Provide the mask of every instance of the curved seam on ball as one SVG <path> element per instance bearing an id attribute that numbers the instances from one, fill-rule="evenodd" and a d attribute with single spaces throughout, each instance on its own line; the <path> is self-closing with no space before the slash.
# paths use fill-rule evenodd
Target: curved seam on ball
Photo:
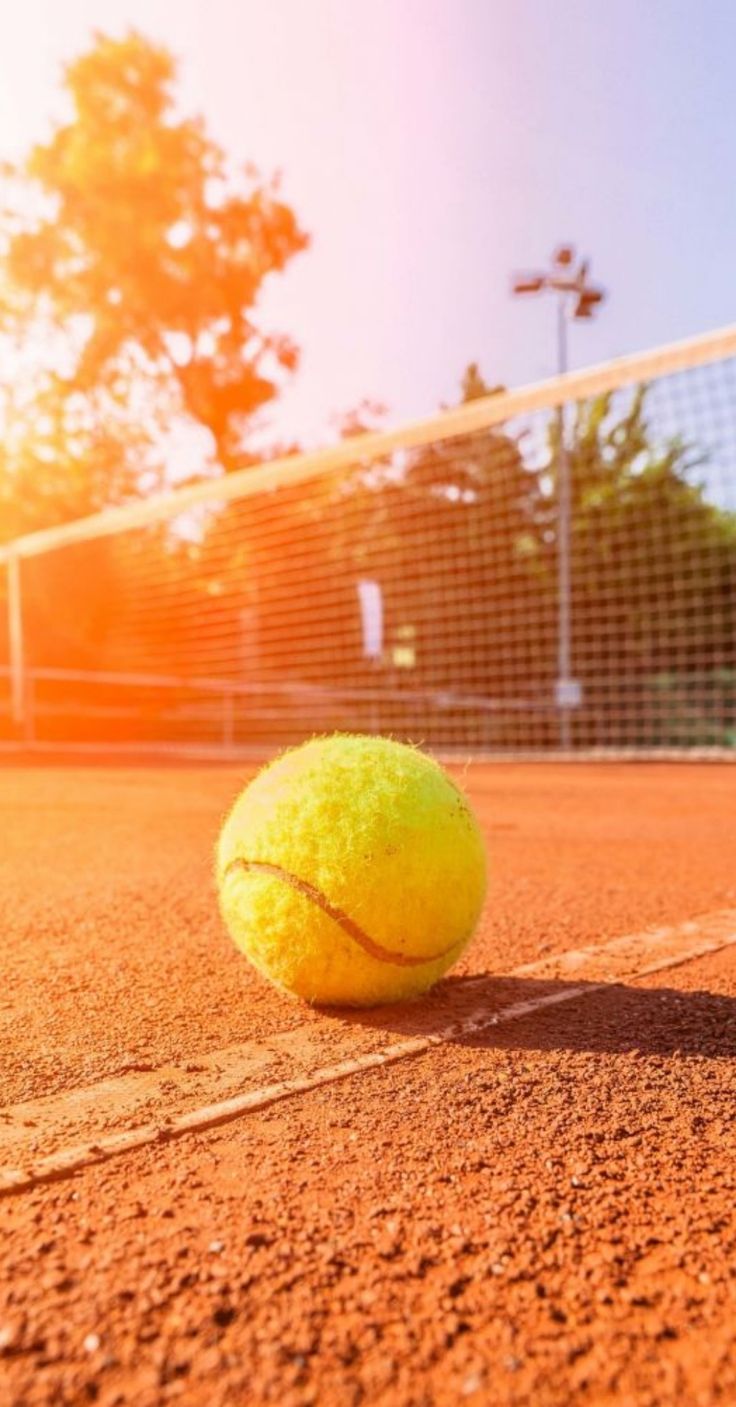
<path id="1" fill-rule="evenodd" d="M 370 956 L 378 961 L 404 967 L 419 966 L 442 959 L 455 949 L 461 940 L 457 940 L 440 952 L 427 956 L 419 956 L 400 954 L 384 947 L 371 938 L 349 915 L 332 903 L 316 886 L 273 863 L 236 858 L 227 865 L 223 875 L 223 880 L 234 870 L 261 872 L 279 879 L 312 901 Z"/>

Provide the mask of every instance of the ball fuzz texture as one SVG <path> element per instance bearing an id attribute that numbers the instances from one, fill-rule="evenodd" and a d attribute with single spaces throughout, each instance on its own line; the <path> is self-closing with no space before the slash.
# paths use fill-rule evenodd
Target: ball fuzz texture
<path id="1" fill-rule="evenodd" d="M 464 795 L 435 761 L 411 747 L 381 738 L 353 735 L 315 739 L 277 758 L 244 789 L 223 825 L 217 848 L 217 880 L 222 914 L 233 939 L 260 972 L 278 986 L 312 1003 L 368 1006 L 414 996 L 428 989 L 456 961 L 471 938 L 480 914 L 486 889 L 486 859 L 480 828 Z"/>

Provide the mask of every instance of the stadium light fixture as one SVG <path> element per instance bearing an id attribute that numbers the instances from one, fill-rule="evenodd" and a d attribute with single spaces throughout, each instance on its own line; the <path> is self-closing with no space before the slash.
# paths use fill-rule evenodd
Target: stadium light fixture
<path id="1" fill-rule="evenodd" d="M 558 407 L 557 492 L 558 508 L 557 539 L 558 593 L 558 653 L 555 703 L 559 713 L 561 748 L 568 751 L 572 740 L 571 713 L 582 703 L 582 687 L 573 672 L 572 645 L 571 563 L 570 559 L 572 510 L 569 457 L 567 448 L 564 404 Z M 536 295 L 548 291 L 557 295 L 557 351 L 558 373 L 565 374 L 568 369 L 568 323 L 572 320 L 589 322 L 606 298 L 605 290 L 589 281 L 589 259 L 577 260 L 574 246 L 562 243 L 553 253 L 550 268 L 546 271 L 527 272 L 513 276 L 512 291 L 514 296 Z"/>
<path id="2" fill-rule="evenodd" d="M 553 252 L 550 268 L 545 271 L 534 271 L 514 275 L 512 282 L 512 292 L 514 296 L 535 295 L 549 290 L 558 296 L 558 372 L 562 374 L 568 370 L 567 337 L 567 325 L 570 320 L 590 320 L 596 311 L 605 300 L 606 295 L 603 289 L 589 281 L 590 265 L 587 259 L 577 260 L 574 246 L 564 243 Z"/>

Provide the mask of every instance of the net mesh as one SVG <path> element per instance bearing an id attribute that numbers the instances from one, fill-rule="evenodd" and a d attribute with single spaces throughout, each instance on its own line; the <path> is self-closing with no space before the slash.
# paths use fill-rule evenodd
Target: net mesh
<path id="1" fill-rule="evenodd" d="M 511 752 L 736 748 L 736 334 L 728 331 L 688 352 L 678 347 L 509 396 L 489 397 L 424 425 L 341 445 L 340 450 L 266 466 L 141 507 L 29 538 L 4 551 L 19 564 L 22 649 L 11 649 L 13 622 L 7 625 L 0 688 L 0 716 L 6 737 L 37 745 L 87 744 L 239 750 L 268 748 L 334 729 L 380 731 L 446 751 Z M 569 484 L 569 514 L 563 522 L 563 476 Z"/>

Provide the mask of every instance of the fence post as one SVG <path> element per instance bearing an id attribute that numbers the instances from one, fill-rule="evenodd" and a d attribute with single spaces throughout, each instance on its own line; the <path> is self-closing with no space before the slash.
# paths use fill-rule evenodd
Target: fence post
<path id="1" fill-rule="evenodd" d="M 11 713 L 13 721 L 22 729 L 26 723 L 27 698 L 25 684 L 25 666 L 20 568 L 20 558 L 12 552 L 7 561 L 8 583 L 8 624 L 11 697 Z"/>

